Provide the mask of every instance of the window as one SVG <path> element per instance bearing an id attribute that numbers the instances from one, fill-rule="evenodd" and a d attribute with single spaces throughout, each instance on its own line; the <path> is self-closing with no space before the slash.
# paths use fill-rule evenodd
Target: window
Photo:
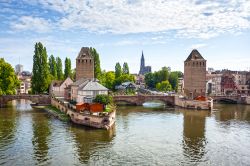
<path id="1" fill-rule="evenodd" d="M 78 58 L 78 63 L 80 63 L 80 60 Z"/>

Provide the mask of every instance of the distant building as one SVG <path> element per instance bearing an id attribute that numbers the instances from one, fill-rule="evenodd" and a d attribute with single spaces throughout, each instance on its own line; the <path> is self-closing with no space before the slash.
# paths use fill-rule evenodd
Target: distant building
<path id="1" fill-rule="evenodd" d="M 225 70 L 225 69 L 220 71 L 218 70 L 211 73 L 210 74 L 208 70 L 207 77 L 207 94 L 210 95 L 250 95 L 250 72 L 244 71 L 237 71 Z"/>
<path id="2" fill-rule="evenodd" d="M 86 47 L 82 47 L 79 53 L 77 58 L 76 59 L 76 80 L 85 79 L 93 79 L 94 77 L 94 59 L 92 55 L 91 56 L 90 48 Z"/>
<path id="3" fill-rule="evenodd" d="M 183 78 L 178 78 L 178 87 L 177 91 L 179 94 L 183 94 L 184 86 L 184 82 Z"/>
<path id="4" fill-rule="evenodd" d="M 115 87 L 116 90 L 133 91 L 137 89 L 137 87 L 135 83 L 131 82 L 126 82 L 122 83 L 122 84 Z"/>
<path id="5" fill-rule="evenodd" d="M 64 97 L 65 93 L 65 88 L 67 88 L 70 84 L 74 83 L 73 82 L 69 77 L 63 81 L 52 81 L 52 82 L 50 86 L 50 94 L 56 97 Z"/>
<path id="6" fill-rule="evenodd" d="M 145 61 L 143 52 L 142 51 L 141 61 L 139 74 L 141 75 L 145 75 L 146 73 L 150 73 L 151 71 L 151 66 L 145 66 Z"/>
<path id="7" fill-rule="evenodd" d="M 207 73 L 206 78 L 207 79 L 206 92 L 209 95 L 213 95 L 217 96 L 218 95 L 222 95 L 221 82 L 222 78 L 222 74 L 218 73 Z"/>
<path id="8" fill-rule="evenodd" d="M 15 72 L 18 74 L 22 72 L 23 72 L 23 65 L 19 64 L 18 63 L 15 67 Z"/>
<path id="9" fill-rule="evenodd" d="M 196 49 L 194 49 L 190 54 L 186 60 L 184 62 L 184 93 L 188 98 L 192 98 L 192 99 L 198 96 L 205 96 L 206 94 L 206 61 Z"/>
<path id="10" fill-rule="evenodd" d="M 17 75 L 18 80 L 20 81 L 20 86 L 15 90 L 17 90 L 17 94 L 28 94 L 29 92 L 30 90 L 31 92 L 31 76 L 32 76 L 30 72 L 26 71 L 21 71 L 23 72 L 19 72 Z"/>

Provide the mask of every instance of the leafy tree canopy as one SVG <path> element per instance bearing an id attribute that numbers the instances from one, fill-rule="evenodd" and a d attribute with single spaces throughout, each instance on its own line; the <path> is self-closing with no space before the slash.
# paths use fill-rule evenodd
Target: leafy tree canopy
<path id="1" fill-rule="evenodd" d="M 18 79 L 12 66 L 8 63 L 2 58 L 0 58 L 0 95 L 11 95 L 16 93 L 16 89 L 20 84 L 19 80 Z"/>
<path id="2" fill-rule="evenodd" d="M 104 94 L 100 95 L 97 95 L 93 101 L 97 103 L 100 103 L 106 105 L 112 103 L 113 100 L 111 96 L 107 95 L 102 95 Z"/>

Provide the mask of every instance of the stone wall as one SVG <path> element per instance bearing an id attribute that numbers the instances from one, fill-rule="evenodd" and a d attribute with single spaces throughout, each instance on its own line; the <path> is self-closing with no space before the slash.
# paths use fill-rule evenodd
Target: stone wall
<path id="1" fill-rule="evenodd" d="M 213 108 L 213 101 L 204 101 L 190 100 L 179 98 L 179 96 L 175 96 L 175 105 L 183 108 L 202 110 L 212 110 Z"/>

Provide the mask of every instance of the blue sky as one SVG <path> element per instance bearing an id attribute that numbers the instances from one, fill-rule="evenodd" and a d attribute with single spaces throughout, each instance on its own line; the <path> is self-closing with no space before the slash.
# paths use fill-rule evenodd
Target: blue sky
<path id="1" fill-rule="evenodd" d="M 199 51 L 208 62 L 208 67 L 212 67 L 216 69 L 250 70 L 250 0 L 244 0 L 170 0 L 0 0 L 0 57 L 3 57 L 14 66 L 19 63 L 23 64 L 25 70 L 32 70 L 32 57 L 34 53 L 34 44 L 40 41 L 46 46 L 48 55 L 60 56 L 64 60 L 66 56 L 72 59 L 72 67 L 75 67 L 75 59 L 81 47 L 95 47 L 100 55 L 101 63 L 101 67 L 107 71 L 114 70 L 115 62 L 128 62 L 131 73 L 138 73 L 139 71 L 141 53 L 143 49 L 146 65 L 151 65 L 153 70 L 158 70 L 164 66 L 169 66 L 174 70 L 178 70 L 183 71 L 183 62 L 194 47 Z"/>

